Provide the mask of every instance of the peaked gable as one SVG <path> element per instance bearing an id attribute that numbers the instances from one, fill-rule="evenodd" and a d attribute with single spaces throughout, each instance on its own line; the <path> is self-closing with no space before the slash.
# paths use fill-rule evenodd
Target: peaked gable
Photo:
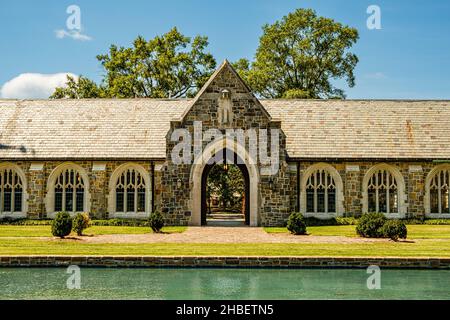
<path id="1" fill-rule="evenodd" d="M 218 99 L 223 90 L 229 91 L 232 99 L 237 96 L 241 98 L 246 95 L 252 100 L 254 104 L 264 115 L 267 121 L 272 121 L 271 116 L 253 93 L 251 89 L 239 75 L 229 62 L 228 60 L 225 60 L 220 66 L 211 76 L 199 91 L 195 97 L 191 102 L 189 107 L 185 110 L 181 117 L 176 120 L 183 122 L 194 107 L 201 99 L 206 98 L 207 100 L 211 99 L 211 96 L 205 97 L 209 94 L 217 95 Z"/>

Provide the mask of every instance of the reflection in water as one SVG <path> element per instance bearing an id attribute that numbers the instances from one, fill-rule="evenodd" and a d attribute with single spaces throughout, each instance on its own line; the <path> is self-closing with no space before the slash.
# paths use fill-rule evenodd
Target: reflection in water
<path id="1" fill-rule="evenodd" d="M 169 269 L 123 269 L 81 268 L 81 290 L 67 290 L 66 283 L 69 276 L 64 268 L 2 268 L 0 272 L 0 299 L 198 299 L 202 300 L 207 299 L 450 299 L 450 271 L 440 270 L 381 270 L 381 290 L 368 290 L 366 284 L 368 276 L 365 269 Z"/>

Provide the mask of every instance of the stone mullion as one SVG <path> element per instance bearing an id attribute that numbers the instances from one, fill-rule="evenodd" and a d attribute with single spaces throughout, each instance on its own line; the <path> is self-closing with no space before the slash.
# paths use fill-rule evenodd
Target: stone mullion
<path id="1" fill-rule="evenodd" d="M 325 213 L 328 213 L 328 173 L 327 175 L 325 171 L 323 172 L 324 178 L 324 209 Z"/>
<path id="2" fill-rule="evenodd" d="M 15 174 L 13 171 L 11 177 L 12 175 L 11 192 L 11 204 L 10 209 L 11 207 L 11 213 L 14 213 L 15 211 Z"/>
<path id="3" fill-rule="evenodd" d="M 5 182 L 3 172 L 0 172 L 1 183 L 0 200 L 0 212 L 1 214 L 4 210 L 4 186 Z"/>
<path id="4" fill-rule="evenodd" d="M 438 173 L 438 191 L 439 189 L 438 196 L 438 213 L 441 214 L 442 212 L 442 188 L 441 179 L 441 175 L 442 174 Z"/>
<path id="5" fill-rule="evenodd" d="M 450 170 L 446 172 L 447 174 L 447 204 L 449 208 L 447 209 L 449 210 L 448 213 L 450 213 L 450 202 L 449 204 L 450 200 Z"/>
<path id="6" fill-rule="evenodd" d="M 65 171 L 61 174 L 63 175 L 62 192 L 62 211 L 65 212 L 66 210 L 66 180 L 66 176 Z"/>
<path id="7" fill-rule="evenodd" d="M 318 209 L 317 196 L 317 172 L 315 172 L 314 175 L 314 213 L 317 213 Z"/>
<path id="8" fill-rule="evenodd" d="M 390 173 L 388 172 L 386 172 L 386 213 L 389 214 L 390 212 L 390 179 Z"/>
<path id="9" fill-rule="evenodd" d="M 77 212 L 76 203 L 76 195 L 77 191 L 76 184 L 76 172 L 73 172 L 72 191 L 73 189 L 72 196 L 72 212 Z"/>
<path id="10" fill-rule="evenodd" d="M 137 201 L 138 197 L 138 193 L 137 174 L 135 170 L 134 173 L 134 191 L 135 189 L 134 196 L 134 211 L 137 212 L 138 212 L 138 203 Z"/>
<path id="11" fill-rule="evenodd" d="M 124 173 L 124 202 L 124 209 L 123 207 L 124 213 L 126 213 L 128 212 L 127 201 L 127 196 L 128 182 L 127 175 L 128 171 L 127 169 Z"/>
<path id="12" fill-rule="evenodd" d="M 375 200 L 376 204 L 376 212 L 379 212 L 379 192 L 378 175 L 378 171 L 375 175 L 375 190 L 376 196 Z"/>

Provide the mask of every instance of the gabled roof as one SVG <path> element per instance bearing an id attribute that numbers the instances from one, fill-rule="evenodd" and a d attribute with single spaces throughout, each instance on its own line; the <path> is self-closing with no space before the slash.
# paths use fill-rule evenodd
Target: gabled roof
<path id="1" fill-rule="evenodd" d="M 166 157 L 165 137 L 170 127 L 170 120 L 178 118 L 189 108 L 193 100 L 115 99 L 88 99 L 84 100 L 42 100 L 28 101 L 0 100 L 0 160 L 27 159 L 31 160 L 52 159 L 162 159 Z M 286 137 L 288 155 L 292 158 L 315 159 L 450 159 L 450 101 L 363 101 L 341 100 L 260 100 L 274 120 L 280 120 Z"/>
<path id="2" fill-rule="evenodd" d="M 221 65 L 214 72 L 192 100 L 189 105 L 189 106 L 178 119 L 174 119 L 181 122 L 187 114 L 199 99 L 204 95 L 207 90 L 219 76 L 222 73 L 228 70 L 243 87 L 254 100 L 256 104 L 260 107 L 264 114 L 270 119 L 270 115 L 253 93 L 250 87 L 246 83 L 240 76 L 226 58 Z"/>
<path id="3" fill-rule="evenodd" d="M 450 160 L 450 101 L 407 101 L 403 100 L 389 101 L 337 100 L 261 100 L 273 118 L 282 119 L 282 129 L 286 135 L 288 155 L 292 158 L 317 159 L 443 159 Z"/>
<path id="4" fill-rule="evenodd" d="M 115 100 L 103 99 L 81 100 L 0 101 L 0 159 L 103 159 L 148 159 L 165 157 L 165 136 L 170 127 L 170 120 L 179 115 L 185 110 L 189 102 L 188 100 L 169 100 L 135 99 Z"/>

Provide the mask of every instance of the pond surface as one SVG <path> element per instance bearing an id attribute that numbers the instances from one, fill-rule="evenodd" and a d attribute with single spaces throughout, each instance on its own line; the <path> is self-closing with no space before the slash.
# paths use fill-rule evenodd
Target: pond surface
<path id="1" fill-rule="evenodd" d="M 450 270 L 381 270 L 381 289 L 369 290 L 367 286 L 367 279 L 372 275 L 366 273 L 366 269 L 170 269 L 156 269 L 80 268 L 81 289 L 68 289 L 67 284 L 76 285 L 66 268 L 0 268 L 0 299 L 184 299 L 214 300 L 219 299 L 399 299 L 450 299 Z"/>

